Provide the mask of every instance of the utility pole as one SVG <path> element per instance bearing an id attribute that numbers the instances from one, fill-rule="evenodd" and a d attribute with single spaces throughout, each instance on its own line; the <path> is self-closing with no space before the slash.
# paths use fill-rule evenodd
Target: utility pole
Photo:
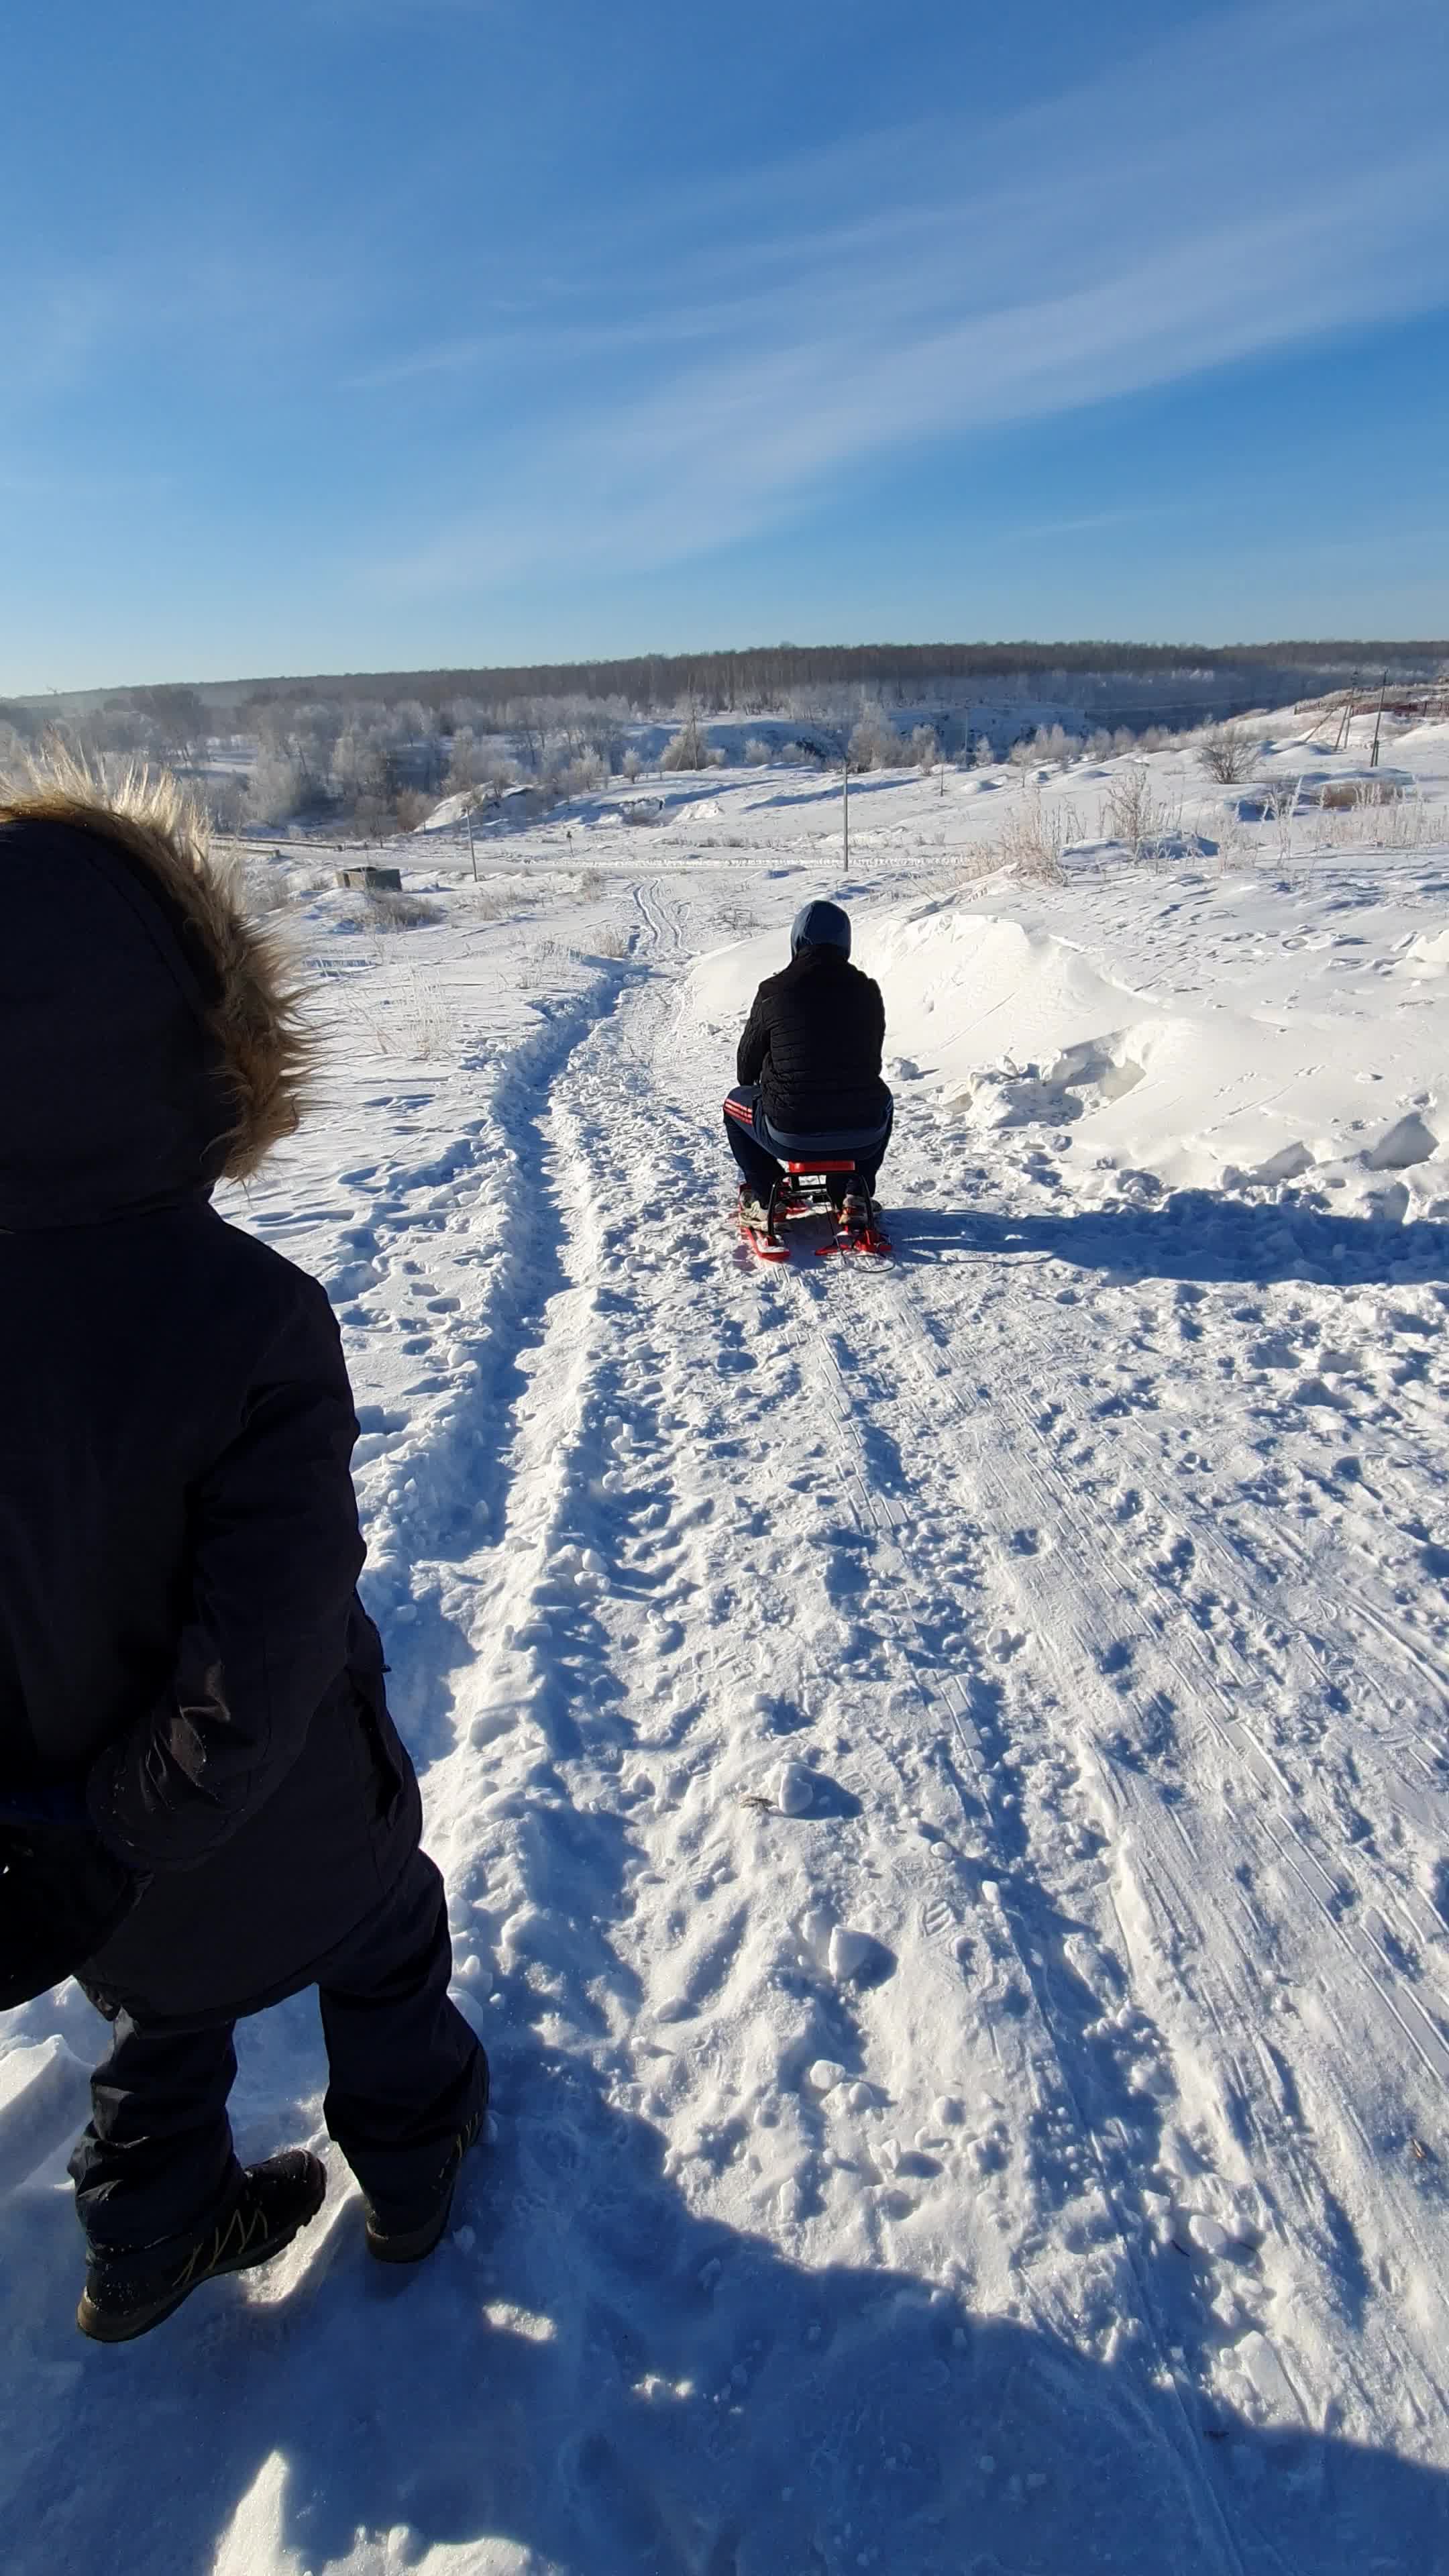
<path id="1" fill-rule="evenodd" d="M 1373 739 L 1370 764 L 1371 769 L 1376 769 L 1379 764 L 1381 722 L 1385 701 L 1387 682 L 1387 671 L 1385 670 L 1382 681 L 1376 717 L 1375 733 Z"/>
<path id="2" fill-rule="evenodd" d="M 470 858 L 473 881 L 478 883 L 478 875 L 473 823 L 473 810 L 471 799 L 465 808 Z"/>

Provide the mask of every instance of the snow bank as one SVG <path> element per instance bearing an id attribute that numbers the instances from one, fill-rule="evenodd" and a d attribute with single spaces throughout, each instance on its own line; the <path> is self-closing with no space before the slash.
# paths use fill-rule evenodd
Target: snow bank
<path id="1" fill-rule="evenodd" d="M 1410 1173 L 1419 1206 L 1448 1190 L 1449 929 L 1425 926 L 1426 899 L 1443 880 L 1435 862 L 1416 862 L 1417 882 L 1377 894 L 1344 862 L 1327 861 L 1314 888 L 1250 878 L 1162 877 L 1139 869 L 1073 882 L 1068 936 L 1063 893 L 961 894 L 914 905 L 880 900 L 856 911 L 856 959 L 881 981 L 888 1009 L 888 1074 L 899 1093 L 918 1083 L 970 1133 L 1039 1126 L 1070 1142 L 1082 1166 L 1146 1170 L 1170 1187 L 1272 1187 L 1303 1178 L 1366 1201 L 1377 1172 Z M 690 983 L 690 1008 L 722 1034 L 739 1024 L 759 979 L 781 964 L 779 936 L 742 942 L 699 961 Z"/>

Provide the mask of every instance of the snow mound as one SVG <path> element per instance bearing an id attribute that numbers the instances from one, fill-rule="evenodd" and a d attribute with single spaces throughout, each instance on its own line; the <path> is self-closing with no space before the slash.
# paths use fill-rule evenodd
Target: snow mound
<path id="1" fill-rule="evenodd" d="M 888 1014 L 887 1078 L 900 1095 L 918 1083 L 967 1135 L 1040 1128 L 1091 1166 L 1141 1171 L 1174 1188 L 1282 1188 L 1313 1174 L 1315 1183 L 1369 1203 L 1368 1175 L 1411 1171 L 1438 1153 L 1441 1136 L 1426 1118 L 1449 1043 L 1449 931 L 1413 929 L 1388 895 L 1349 904 L 1327 869 L 1321 890 L 1177 874 L 1155 895 L 1153 877 L 1102 874 L 1097 899 L 1073 889 L 1071 937 L 1049 892 L 1007 904 L 962 893 L 912 905 L 869 903 L 854 907 L 854 959 L 881 982 Z M 684 1007 L 724 1041 L 737 1034 L 758 983 L 785 963 L 779 931 L 706 954 L 693 968 Z M 1388 998 L 1401 978 L 1417 989 L 1397 1007 Z"/>
<path id="2" fill-rule="evenodd" d="M 1363 1157 L 1366 1168 L 1376 1171 L 1402 1171 L 1427 1160 L 1438 1150 L 1440 1140 L 1417 1111 L 1411 1111 L 1391 1127 L 1388 1131 Z"/>

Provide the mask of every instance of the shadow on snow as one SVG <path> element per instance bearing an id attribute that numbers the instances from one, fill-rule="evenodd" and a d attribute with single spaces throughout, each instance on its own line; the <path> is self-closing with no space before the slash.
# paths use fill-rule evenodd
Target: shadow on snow
<path id="1" fill-rule="evenodd" d="M 1328 1285 L 1359 1286 L 1414 1278 L 1449 1282 L 1449 1224 L 1426 1221 L 1396 1223 L 1337 1215 L 1284 1203 L 1256 1205 L 1197 1190 L 1170 1194 L 1155 1208 L 1087 1209 L 1037 1214 L 997 1213 L 979 1205 L 953 1210 L 896 1208 L 890 1203 L 887 1174 L 882 1193 L 891 1240 L 898 1260 L 908 1263 L 954 1258 L 1036 1258 L 1125 1279 L 1154 1278 L 1265 1284 L 1309 1277 Z"/>

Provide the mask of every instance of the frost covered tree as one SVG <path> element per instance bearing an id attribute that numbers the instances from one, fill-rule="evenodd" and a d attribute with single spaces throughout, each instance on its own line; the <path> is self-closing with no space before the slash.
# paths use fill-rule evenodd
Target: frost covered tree
<path id="1" fill-rule="evenodd" d="M 934 769 L 941 755 L 935 728 L 929 725 L 917 725 L 913 729 L 910 739 L 910 756 L 916 767 L 925 773 Z"/>
<path id="2" fill-rule="evenodd" d="M 262 745 L 249 775 L 246 793 L 246 814 L 250 821 L 264 825 L 280 825 L 297 813 L 302 800 L 303 782 L 300 765 L 289 751 L 270 745 Z"/>
<path id="3" fill-rule="evenodd" d="M 908 756 L 903 739 L 878 705 L 865 708 L 850 734 L 847 753 L 848 765 L 854 771 L 865 771 L 902 765 Z"/>
<path id="4" fill-rule="evenodd" d="M 700 770 L 711 764 L 708 746 L 695 715 L 692 711 L 686 722 L 670 740 L 661 757 L 660 770 L 674 772 Z"/>
<path id="5" fill-rule="evenodd" d="M 453 794 L 465 792 L 482 784 L 483 754 L 472 727 L 456 727 L 452 735 L 449 764 L 444 783 L 446 791 Z"/>

